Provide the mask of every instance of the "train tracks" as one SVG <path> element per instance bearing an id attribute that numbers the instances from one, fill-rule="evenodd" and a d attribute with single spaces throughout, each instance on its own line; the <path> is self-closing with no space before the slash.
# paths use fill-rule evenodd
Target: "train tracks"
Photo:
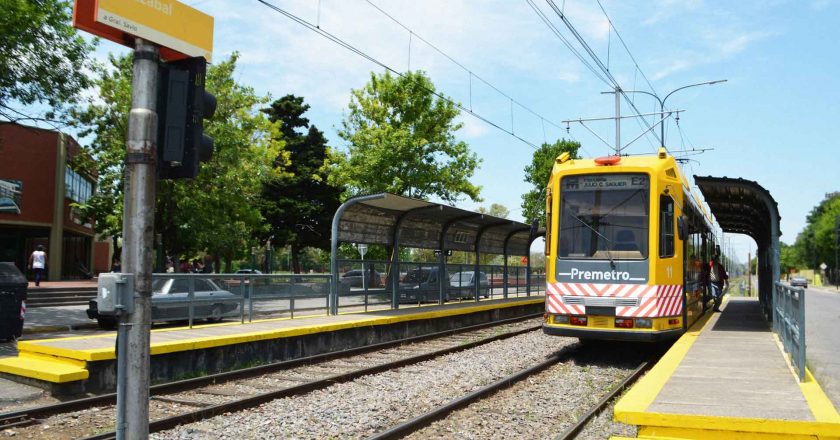
<path id="1" fill-rule="evenodd" d="M 410 365 L 538 330 L 540 324 L 522 320 L 540 315 L 474 326 L 374 345 L 351 350 L 314 356 L 153 386 L 150 390 L 150 432 L 156 432 L 226 413 L 248 409 L 276 399 L 303 394 L 361 377 Z M 51 438 L 72 438 L 105 439 L 116 438 L 113 429 L 115 394 L 98 396 L 0 414 L 0 430 L 14 429 Z"/>
<path id="2" fill-rule="evenodd" d="M 460 397 L 449 401 L 428 411 L 423 414 L 369 437 L 368 440 L 386 440 L 404 438 L 442 438 L 453 437 L 458 431 L 458 427 L 476 437 L 482 437 L 482 433 L 473 431 L 464 419 L 482 419 L 486 423 L 488 414 L 497 419 L 495 423 L 503 429 L 504 437 L 521 437 L 516 433 L 506 432 L 504 429 L 516 424 L 516 420 L 504 420 L 504 416 L 516 416 L 505 412 L 504 405 L 496 405 L 493 411 L 477 408 L 470 410 L 475 403 L 484 400 L 488 406 L 492 406 L 492 400 L 501 390 L 511 389 L 511 395 L 522 395 L 524 390 L 513 390 L 514 387 L 527 388 L 526 379 L 532 378 L 542 386 L 547 377 L 537 377 L 550 368 L 562 367 L 564 363 L 572 361 L 578 357 L 587 355 L 585 351 L 594 349 L 590 346 L 571 345 L 543 360 Z M 642 361 L 619 381 L 611 386 L 597 401 L 588 407 L 582 406 L 573 409 L 573 414 L 580 414 L 558 434 L 549 436 L 561 440 L 569 440 L 577 437 L 590 420 L 606 409 L 619 394 L 635 382 L 661 356 L 661 352 L 651 353 L 651 358 Z M 463 410 L 466 414 L 459 415 L 460 420 L 445 423 L 453 414 Z M 540 433 L 531 433 L 528 437 L 539 438 L 550 437 Z M 562 414 L 553 414 L 551 418 L 558 418 Z M 540 390 L 531 394 L 544 395 Z M 523 405 L 527 405 L 526 399 L 520 399 Z M 549 425 L 550 419 L 546 418 L 545 423 Z M 430 427 L 434 422 L 437 426 Z M 492 434 L 486 437 L 493 438 Z"/>

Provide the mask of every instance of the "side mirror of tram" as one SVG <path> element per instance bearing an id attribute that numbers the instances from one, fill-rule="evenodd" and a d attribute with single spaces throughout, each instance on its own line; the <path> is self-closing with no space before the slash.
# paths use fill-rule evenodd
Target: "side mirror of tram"
<path id="1" fill-rule="evenodd" d="M 683 241 L 687 239 L 688 233 L 688 229 L 687 218 L 684 216 L 679 216 L 677 219 L 677 226 L 679 239 Z"/>

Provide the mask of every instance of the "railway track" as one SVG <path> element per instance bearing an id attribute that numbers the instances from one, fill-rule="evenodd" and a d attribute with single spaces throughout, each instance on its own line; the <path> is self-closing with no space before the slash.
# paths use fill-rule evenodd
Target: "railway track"
<path id="1" fill-rule="evenodd" d="M 537 314 L 528 316 L 388 342 L 334 353 L 330 353 L 157 385 L 150 388 L 150 432 L 157 432 L 222 414 L 254 407 L 275 399 L 303 394 L 364 376 L 402 367 L 540 329 L 541 325 L 528 320 L 542 315 Z M 115 394 L 108 394 L 0 414 L 0 430 L 15 428 L 21 431 L 39 426 L 59 428 L 63 431 L 50 434 L 46 428 L 36 431 L 40 436 L 97 439 L 109 439 L 117 437 L 113 429 Z M 102 426 L 103 421 L 110 421 L 110 428 Z"/>
<path id="2" fill-rule="evenodd" d="M 494 396 L 501 391 L 523 383 L 527 379 L 532 378 L 549 369 L 573 360 L 581 355 L 586 356 L 585 352 L 593 350 L 591 346 L 572 345 L 532 365 L 458 398 L 451 400 L 412 419 L 399 424 L 368 438 L 368 440 L 386 440 L 404 438 L 436 438 L 448 436 L 451 432 L 446 430 L 426 432 L 425 429 L 435 422 L 443 421 L 454 413 L 482 400 L 492 400 Z M 663 353 L 656 352 L 647 360 L 643 361 L 601 396 L 599 400 L 588 408 L 576 408 L 575 413 L 583 414 L 578 417 L 558 435 L 554 438 L 558 440 L 570 440 L 576 438 L 590 420 L 610 405 L 615 398 L 643 375 Z M 476 411 L 473 417 L 487 417 L 487 412 Z M 493 412 L 493 417 L 503 417 L 501 408 Z"/>

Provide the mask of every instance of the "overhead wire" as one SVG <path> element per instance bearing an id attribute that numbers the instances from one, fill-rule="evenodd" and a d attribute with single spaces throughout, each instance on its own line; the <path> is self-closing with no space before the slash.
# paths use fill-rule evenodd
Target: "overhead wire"
<path id="1" fill-rule="evenodd" d="M 412 37 L 417 39 L 425 44 L 470 75 L 470 82 L 473 77 L 483 83 L 508 100 L 513 104 L 525 110 L 540 119 L 559 129 L 563 128 L 519 101 L 467 67 L 463 64 L 423 37 L 393 16 L 371 0 L 365 0 L 365 2 L 403 29 L 409 33 Z"/>
<path id="2" fill-rule="evenodd" d="M 394 74 L 404 78 L 407 75 L 388 65 L 329 32 L 296 15 L 266 1 L 267 0 L 255 0 L 267 7 L 329 40 L 355 54 L 369 61 Z M 518 140 L 534 149 L 538 149 L 537 145 L 494 122 L 482 115 L 444 95 L 438 91 L 427 87 L 423 87 L 426 91 L 447 102 L 478 119 Z"/>
<path id="3" fill-rule="evenodd" d="M 556 4 L 553 0 L 545 0 L 549 6 L 561 20 L 583 49 L 587 53 L 594 63 L 600 70 L 606 80 L 607 85 L 622 95 L 625 101 L 631 108 L 638 117 L 637 123 L 643 123 L 654 138 L 659 141 L 659 137 L 653 132 L 652 127 L 645 118 L 640 117 L 641 113 L 636 106 L 633 100 L 624 91 L 619 83 L 584 38 L 569 20 L 566 15 Z M 536 11 L 540 9 L 530 2 L 533 0 L 526 0 Z M 543 16 L 539 11 L 538 15 Z M 649 134 L 645 134 L 646 139 Z"/>

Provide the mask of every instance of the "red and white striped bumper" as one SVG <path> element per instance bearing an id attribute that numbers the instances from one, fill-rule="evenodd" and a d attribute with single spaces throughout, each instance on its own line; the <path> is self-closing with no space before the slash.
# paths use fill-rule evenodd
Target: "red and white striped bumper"
<path id="1" fill-rule="evenodd" d="M 547 292 L 546 309 L 548 313 L 559 314 L 584 315 L 586 306 L 615 307 L 615 315 L 619 317 L 642 317 L 646 318 L 676 316 L 682 313 L 683 285 L 602 284 L 576 283 L 547 283 Z"/>

